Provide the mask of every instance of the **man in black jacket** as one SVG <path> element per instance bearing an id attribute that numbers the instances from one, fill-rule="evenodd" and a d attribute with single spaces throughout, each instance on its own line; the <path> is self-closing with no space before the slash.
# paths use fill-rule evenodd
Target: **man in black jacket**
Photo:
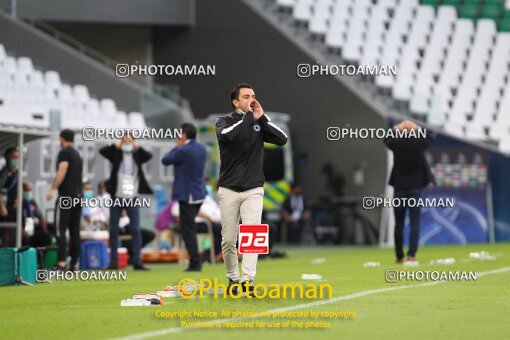
<path id="1" fill-rule="evenodd" d="M 112 163 L 112 168 L 109 180 L 108 179 L 107 189 L 115 203 L 115 198 L 121 198 L 123 202 L 134 202 L 138 194 L 152 194 L 153 192 L 147 182 L 142 168 L 142 164 L 150 160 L 153 155 L 134 142 L 132 136 L 126 133 L 120 141 L 113 145 L 103 147 L 99 152 Z M 135 270 L 149 270 L 140 261 L 141 240 L 140 225 L 140 214 L 138 204 L 129 204 L 122 206 L 114 204 L 110 210 L 110 219 L 109 226 L 111 258 L 110 269 L 118 269 L 118 254 L 117 249 L 119 245 L 118 239 L 119 229 L 119 220 L 123 209 L 126 210 L 130 220 L 130 228 L 132 236 L 132 247 L 133 257 L 132 262 Z"/>
<path id="2" fill-rule="evenodd" d="M 240 216 L 243 224 L 260 224 L 262 215 L 264 186 L 263 162 L 264 142 L 270 143 L 282 146 L 287 143 L 287 135 L 266 116 L 260 104 L 255 98 L 255 94 L 251 85 L 245 84 L 238 84 L 231 93 L 231 103 L 235 111 L 231 114 L 219 118 L 216 123 L 216 132 L 219 145 L 221 162 L 218 194 L 222 224 L 222 248 L 229 286 L 239 282 L 240 277 L 239 273 L 236 243 Z M 242 261 L 242 272 L 241 285 L 245 288 L 253 285 L 244 285 L 248 281 L 253 282 L 256 272 L 258 254 L 244 254 Z"/>
<path id="3" fill-rule="evenodd" d="M 409 210 L 411 230 L 410 235 L 409 249 L 407 255 L 407 261 L 412 262 L 416 262 L 415 257 L 418 247 L 420 228 L 420 206 L 407 207 L 402 204 L 404 198 L 408 199 L 413 198 L 417 200 L 421 197 L 421 190 L 429 184 L 434 182 L 434 178 L 425 157 L 425 150 L 431 145 L 433 140 L 431 136 L 427 133 L 425 138 L 421 137 L 419 133 L 408 133 L 412 130 L 418 131 L 421 128 L 411 121 L 406 120 L 396 125 L 393 128 L 402 132 L 401 136 L 409 136 L 397 138 L 390 137 L 386 138 L 384 142 L 389 149 L 393 151 L 394 159 L 394 163 L 388 183 L 394 187 L 394 197 L 401 199 L 401 203 L 398 207 L 394 207 L 395 223 L 395 228 L 394 235 L 395 239 L 396 263 L 402 263 L 404 258 L 403 245 L 403 233 L 405 222 L 406 211 Z"/>

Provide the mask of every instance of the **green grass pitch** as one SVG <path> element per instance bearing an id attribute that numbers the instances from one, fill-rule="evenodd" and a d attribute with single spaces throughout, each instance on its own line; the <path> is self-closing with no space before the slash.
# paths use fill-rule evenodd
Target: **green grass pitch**
<path id="1" fill-rule="evenodd" d="M 71 337 L 85 339 L 151 335 L 151 331 L 168 330 L 150 338 L 195 339 L 211 339 L 220 335 L 222 339 L 309 339 L 335 339 L 340 337 L 362 339 L 406 338 L 429 339 L 497 339 L 510 338 L 510 270 L 477 277 L 477 281 L 461 281 L 424 285 L 424 281 L 389 283 L 385 282 L 385 271 L 389 269 L 437 271 L 475 271 L 479 274 L 510 266 L 510 244 L 464 246 L 436 246 L 422 247 L 418 253 L 419 267 L 409 268 L 394 264 L 393 250 L 363 247 L 323 247 L 287 248 L 289 258 L 274 260 L 260 260 L 258 266 L 257 283 L 330 283 L 333 287 L 333 297 L 351 296 L 347 299 L 302 309 L 317 311 L 351 311 L 356 313 L 356 318 L 331 320 L 329 329 L 299 329 L 208 329 L 182 330 L 179 320 L 156 318 L 156 311 L 210 310 L 253 311 L 260 312 L 318 301 L 302 299 L 229 299 L 206 297 L 199 299 L 166 298 L 164 306 L 136 307 L 120 307 L 120 300 L 130 298 L 135 293 L 148 293 L 160 290 L 167 285 L 174 285 L 184 277 L 218 279 L 225 284 L 223 264 L 206 265 L 201 273 L 184 274 L 182 265 L 170 264 L 150 264 L 151 272 L 135 272 L 128 269 L 126 281 L 105 282 L 91 281 L 73 281 L 38 284 L 32 287 L 0 287 L 0 338 L 46 338 L 63 339 Z M 469 259 L 469 252 L 484 250 L 498 256 L 494 262 Z M 381 291 L 352 298 L 351 294 L 406 285 L 420 285 L 413 288 Z M 430 259 L 454 257 L 457 263 L 449 266 L 429 265 Z M 302 273 L 315 273 L 324 276 L 323 281 L 302 281 Z M 362 264 L 368 261 L 381 262 L 381 267 L 363 268 Z M 324 264 L 311 264 L 312 258 L 326 258 Z M 268 323 L 272 319 L 262 318 L 257 320 Z"/>

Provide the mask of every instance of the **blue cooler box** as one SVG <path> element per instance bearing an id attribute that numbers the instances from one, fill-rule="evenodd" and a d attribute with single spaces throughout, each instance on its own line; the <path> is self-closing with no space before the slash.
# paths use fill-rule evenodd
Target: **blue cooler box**
<path id="1" fill-rule="evenodd" d="M 86 241 L 81 244 L 80 265 L 80 270 L 95 269 L 103 269 L 108 268 L 109 264 L 109 258 L 107 246 L 104 242 L 91 240 L 90 241 Z"/>

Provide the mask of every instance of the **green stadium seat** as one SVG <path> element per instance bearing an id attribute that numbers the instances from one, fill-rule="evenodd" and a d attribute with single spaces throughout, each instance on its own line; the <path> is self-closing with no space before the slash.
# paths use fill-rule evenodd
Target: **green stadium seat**
<path id="1" fill-rule="evenodd" d="M 442 3 L 443 5 L 447 5 L 456 6 L 456 7 L 461 5 L 462 1 L 460 0 L 443 0 Z"/>
<path id="2" fill-rule="evenodd" d="M 421 3 L 422 5 L 426 5 L 433 6 L 435 8 L 437 8 L 440 4 L 441 0 L 422 0 Z"/>
<path id="3" fill-rule="evenodd" d="M 464 5 L 460 7 L 459 16 L 459 17 L 473 20 L 477 20 L 479 16 L 480 12 L 480 7 L 476 5 Z"/>
<path id="4" fill-rule="evenodd" d="M 485 5 L 482 9 L 481 17 L 498 21 L 501 16 L 502 12 L 502 10 L 501 6 L 497 5 Z"/>
<path id="5" fill-rule="evenodd" d="M 464 3 L 464 5 L 475 5 L 479 6 L 483 4 L 484 2 L 484 0 L 465 0 Z"/>
<path id="6" fill-rule="evenodd" d="M 485 3 L 487 5 L 498 5 L 502 7 L 503 7 L 503 6 L 505 2 L 505 0 L 486 0 Z"/>
<path id="7" fill-rule="evenodd" d="M 506 19 L 502 19 L 499 23 L 499 30 L 503 32 L 510 32 L 510 18 L 504 18 Z"/>
<path id="8" fill-rule="evenodd" d="M 504 10 L 503 14 L 503 18 L 507 18 L 510 19 L 510 10 Z"/>

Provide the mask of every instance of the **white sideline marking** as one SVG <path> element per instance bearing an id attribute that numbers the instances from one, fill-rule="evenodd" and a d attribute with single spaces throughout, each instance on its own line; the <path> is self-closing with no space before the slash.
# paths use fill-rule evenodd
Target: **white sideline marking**
<path id="1" fill-rule="evenodd" d="M 266 313 L 285 312 L 334 303 L 336 302 L 348 300 L 375 294 L 398 290 L 412 288 L 430 286 L 446 282 L 449 281 L 431 281 L 425 283 L 377 289 L 358 292 L 325 300 L 316 301 L 309 303 L 302 304 L 275 309 L 264 312 Z M 190 328 L 175 327 L 153 331 L 144 332 L 123 337 L 114 338 L 120 340 L 126 340 L 143 339 L 170 334 L 194 330 L 198 330 L 201 328 Z M 482 277 L 487 275 L 498 274 L 510 271 L 510 267 L 503 267 L 498 269 L 482 272 L 477 274 L 477 277 Z M 211 320 L 210 323 L 213 324 L 237 321 L 245 319 L 254 319 L 259 317 L 239 317 L 237 318 L 219 319 Z"/>

